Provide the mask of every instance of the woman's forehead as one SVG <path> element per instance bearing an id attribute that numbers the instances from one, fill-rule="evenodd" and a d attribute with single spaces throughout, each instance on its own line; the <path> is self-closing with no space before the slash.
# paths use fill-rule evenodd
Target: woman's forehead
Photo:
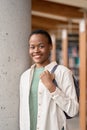
<path id="1" fill-rule="evenodd" d="M 30 37 L 29 42 L 29 43 L 40 42 L 38 43 L 44 42 L 48 42 L 48 40 L 46 36 L 41 34 L 34 34 Z"/>

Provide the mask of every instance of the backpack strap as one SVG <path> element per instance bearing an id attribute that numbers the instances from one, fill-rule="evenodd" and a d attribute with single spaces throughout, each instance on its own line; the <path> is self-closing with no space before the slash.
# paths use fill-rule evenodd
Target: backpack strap
<path id="1" fill-rule="evenodd" d="M 58 64 L 57 64 L 52 68 L 51 73 L 54 73 L 56 69 L 58 66 Z M 55 87 L 58 87 L 58 85 L 55 79 L 53 79 L 53 83 L 57 86 Z"/>
<path id="2" fill-rule="evenodd" d="M 74 85 L 75 83 L 75 88 L 77 96 L 77 99 L 79 96 L 79 86 L 74 76 L 73 75 Z M 54 73 L 56 69 L 58 66 L 58 64 L 57 64 L 52 68 L 51 73 Z M 73 118 L 69 116 L 65 113 L 67 112 L 64 112 L 66 117 L 66 119 L 70 119 Z M 58 87 L 58 85 L 55 79 L 53 79 L 53 83 L 57 86 L 55 87 Z M 78 100 L 79 100 L 80 99 L 78 99 Z"/>
<path id="3" fill-rule="evenodd" d="M 58 64 L 57 64 L 52 68 L 51 73 L 54 73 L 56 69 L 58 66 Z"/>

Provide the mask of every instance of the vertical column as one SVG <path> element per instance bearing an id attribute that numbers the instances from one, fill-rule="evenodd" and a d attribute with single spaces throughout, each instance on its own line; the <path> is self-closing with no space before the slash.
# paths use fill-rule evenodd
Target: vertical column
<path id="1" fill-rule="evenodd" d="M 23 71 L 29 67 L 29 63 L 28 46 L 28 37 L 29 33 L 31 30 L 31 13 L 30 15 L 31 9 L 31 1 L 29 0 L 0 0 L 0 130 L 19 130 L 18 124 L 19 120 L 18 118 L 19 112 L 19 84 L 20 76 Z"/>
<path id="2" fill-rule="evenodd" d="M 80 72 L 79 70 L 80 74 L 80 81 L 79 79 L 80 87 L 80 124 L 81 130 L 86 130 L 86 119 L 87 121 L 86 109 L 87 105 L 86 107 L 87 97 L 86 98 L 87 89 L 87 39 L 86 38 L 87 34 L 86 29 L 87 31 L 86 25 L 86 21 L 84 20 L 83 19 L 80 23 L 80 38 L 79 39 L 80 45 L 79 49 L 80 48 L 79 52 L 80 56 Z"/>
<path id="3" fill-rule="evenodd" d="M 68 41 L 67 30 L 63 30 L 62 33 L 62 52 L 63 64 L 68 67 Z"/>
<path id="4" fill-rule="evenodd" d="M 51 57 L 51 61 L 56 61 L 56 38 L 55 34 L 52 34 L 51 36 L 52 40 L 53 48 L 52 47 Z"/>

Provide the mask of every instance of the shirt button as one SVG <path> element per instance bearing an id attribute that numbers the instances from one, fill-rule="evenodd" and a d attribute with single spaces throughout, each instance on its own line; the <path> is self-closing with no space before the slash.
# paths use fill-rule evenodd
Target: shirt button
<path id="1" fill-rule="evenodd" d="M 43 92 L 39 92 L 40 96 L 42 93 Z"/>
<path id="2" fill-rule="evenodd" d="M 54 97 L 54 95 L 51 96 Z"/>
<path id="3" fill-rule="evenodd" d="M 40 118 L 40 115 L 38 115 L 38 118 Z"/>
<path id="4" fill-rule="evenodd" d="M 40 102 L 38 105 L 41 106 Z"/>

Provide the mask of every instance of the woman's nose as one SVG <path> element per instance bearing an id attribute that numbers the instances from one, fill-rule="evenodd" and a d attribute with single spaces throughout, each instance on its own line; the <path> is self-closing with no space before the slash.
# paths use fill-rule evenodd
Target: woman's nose
<path id="1" fill-rule="evenodd" d="M 38 52 L 39 51 L 39 47 L 35 47 L 35 52 Z"/>

